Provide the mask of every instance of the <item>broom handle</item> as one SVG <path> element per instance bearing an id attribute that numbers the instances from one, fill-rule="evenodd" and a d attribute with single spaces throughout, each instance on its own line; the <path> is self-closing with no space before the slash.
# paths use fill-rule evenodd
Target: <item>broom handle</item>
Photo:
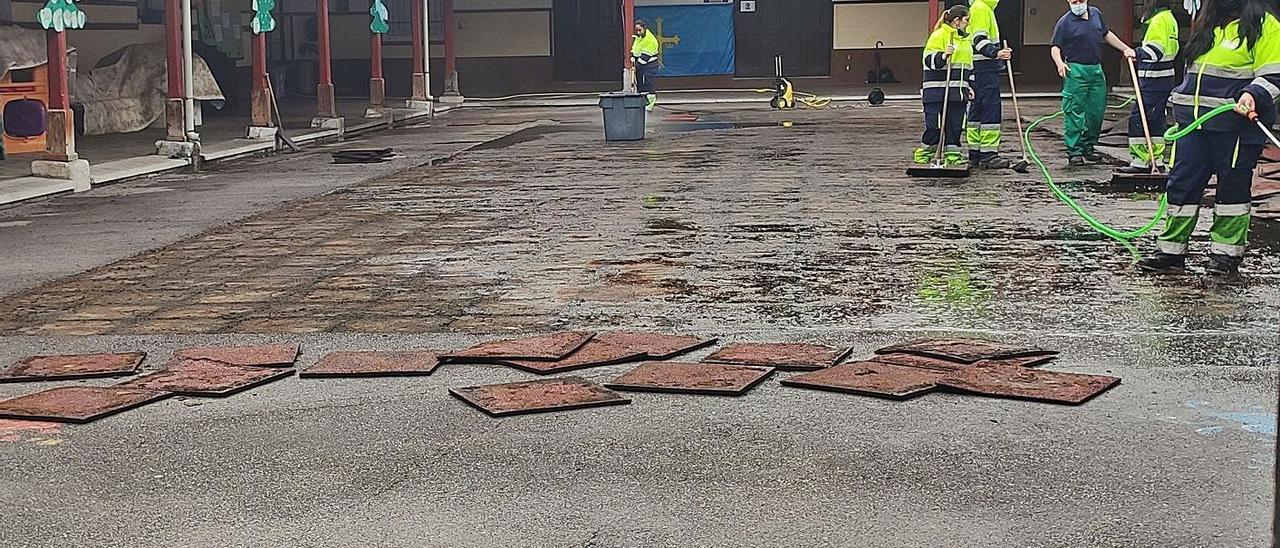
<path id="1" fill-rule="evenodd" d="M 1154 144 L 1150 132 L 1144 104 L 1142 97 L 1134 59 L 1126 57 L 1129 65 L 1131 76 L 1135 91 L 1135 95 L 1139 111 L 1145 139 L 1149 155 L 1148 160 L 1149 166 L 1152 174 L 1156 174 L 1157 170 L 1154 152 Z"/>
<path id="2" fill-rule="evenodd" d="M 944 84 L 944 98 L 943 105 L 939 122 L 939 141 L 935 157 L 935 164 L 941 164 L 943 161 L 946 136 L 946 121 L 948 110 L 951 76 L 952 60 L 954 55 L 954 51 L 947 59 L 945 83 Z M 952 42 L 947 45 L 952 45 Z"/>
<path id="3" fill-rule="evenodd" d="M 1006 67 L 1010 85 L 1011 95 L 1013 106 L 1015 113 L 1015 120 L 1018 131 L 1018 140 L 1022 154 L 1022 161 L 1027 161 L 1026 146 L 1023 140 L 1024 137 L 1022 123 L 1013 72 L 1011 63 L 1006 62 Z M 1007 41 L 1002 41 L 1002 49 L 1008 49 Z"/>

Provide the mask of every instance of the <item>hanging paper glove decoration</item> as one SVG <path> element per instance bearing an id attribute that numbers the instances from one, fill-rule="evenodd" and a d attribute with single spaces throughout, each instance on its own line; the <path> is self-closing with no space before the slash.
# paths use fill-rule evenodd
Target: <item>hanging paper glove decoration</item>
<path id="1" fill-rule="evenodd" d="M 1184 9 L 1193 17 L 1199 12 L 1201 4 L 1200 0 L 1184 0 Z"/>
<path id="2" fill-rule="evenodd" d="M 51 29 L 61 33 L 66 29 L 82 29 L 85 25 L 87 18 L 86 14 L 78 9 L 73 0 L 50 0 L 38 13 L 38 21 L 44 29 Z"/>
<path id="3" fill-rule="evenodd" d="M 389 31 L 388 18 L 389 15 L 388 10 L 382 0 L 374 0 L 369 11 L 372 17 L 370 28 L 373 33 L 380 34 L 385 34 Z"/>
<path id="4" fill-rule="evenodd" d="M 260 34 L 274 30 L 276 23 L 271 14 L 271 10 L 275 7 L 275 0 L 253 0 L 252 5 L 254 11 L 254 15 L 250 23 L 251 30 L 256 34 Z"/>

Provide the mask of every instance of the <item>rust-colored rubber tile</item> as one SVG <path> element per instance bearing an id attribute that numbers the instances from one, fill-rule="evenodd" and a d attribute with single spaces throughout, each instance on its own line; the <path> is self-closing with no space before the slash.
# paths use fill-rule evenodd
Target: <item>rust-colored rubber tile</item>
<path id="1" fill-rule="evenodd" d="M 938 381 L 939 385 L 967 392 L 989 396 L 1073 405 L 1079 405 L 1121 383 L 1119 377 L 1058 372 L 984 363 L 979 363 L 941 377 Z"/>
<path id="2" fill-rule="evenodd" d="M 507 339 L 482 343 L 461 351 L 453 352 L 440 356 L 444 360 L 457 362 L 486 363 L 496 359 L 546 361 L 555 361 L 564 359 L 584 345 L 595 336 L 593 332 L 559 332 L 551 334 L 517 339 Z"/>
<path id="3" fill-rule="evenodd" d="M 762 366 L 773 367 L 780 370 L 811 371 L 835 366 L 849 355 L 851 348 L 836 348 L 820 345 L 793 343 L 736 343 L 725 346 L 704 359 L 703 362 Z"/>
<path id="4" fill-rule="evenodd" d="M 140 352 L 133 353 L 38 356 L 27 357 L 15 364 L 0 376 L 0 382 L 20 382 L 54 380 L 64 380 L 124 376 L 136 373 L 147 354 Z"/>
<path id="5" fill-rule="evenodd" d="M 629 404 L 631 400 L 599 385 L 574 377 L 569 377 L 451 389 L 450 394 L 494 417 L 568 410 L 592 407 Z"/>
<path id="6" fill-rule="evenodd" d="M 913 354 L 899 353 L 876 355 L 871 361 L 895 365 L 925 369 L 944 372 L 956 371 L 962 368 L 968 367 L 972 364 Z M 1057 358 L 1052 355 L 1043 355 L 989 360 L 985 362 L 1016 367 L 1036 367 L 1052 361 Z"/>
<path id="7" fill-rule="evenodd" d="M 775 369 L 765 367 L 700 363 L 658 362 L 644 363 L 610 383 L 606 383 L 604 387 L 620 390 L 693 394 L 740 396 L 766 379 Z"/>
<path id="8" fill-rule="evenodd" d="M 665 360 L 715 344 L 717 339 L 692 336 L 670 335 L 654 333 L 621 331 L 601 333 L 595 339 L 603 339 L 609 342 L 642 354 L 644 358 L 652 360 Z"/>
<path id="9" fill-rule="evenodd" d="M 494 362 L 539 374 L 549 374 L 593 367 L 612 365 L 644 359 L 646 355 L 601 336 L 597 336 L 589 341 L 580 348 L 564 359 L 553 361 L 495 359 Z"/>
<path id="10" fill-rule="evenodd" d="M 795 376 L 781 381 L 784 386 L 830 391 L 898 400 L 905 400 L 925 394 L 936 389 L 938 379 L 947 374 L 946 372 L 914 367 L 892 365 L 873 361 L 864 361 L 844 364 Z"/>
<path id="11" fill-rule="evenodd" d="M 181 349 L 174 353 L 174 361 L 185 360 L 209 360 L 231 365 L 269 367 L 285 367 L 292 366 L 296 360 L 300 350 L 299 344 L 269 344 L 265 345 L 214 347 L 197 347 Z"/>
<path id="12" fill-rule="evenodd" d="M 962 363 L 972 363 L 982 360 L 1035 356 L 1057 355 L 1057 351 L 1050 351 L 1041 349 L 1004 344 L 986 340 L 962 338 L 940 338 L 936 339 L 923 339 L 890 346 L 877 350 L 876 354 L 906 353 L 914 354 Z"/>
<path id="13" fill-rule="evenodd" d="M 115 386 L 111 387 L 70 387 L 56 388 L 7 400 L 0 402 L 0 418 L 34 420 L 74 423 L 86 423 L 163 399 L 172 395 L 170 392 L 127 387 Z"/>
<path id="14" fill-rule="evenodd" d="M 314 365 L 300 372 L 299 376 L 305 378 L 358 377 L 415 376 L 431 374 L 440 364 L 435 352 L 423 351 L 370 351 L 368 352 L 334 352 L 327 355 Z"/>
<path id="15" fill-rule="evenodd" d="M 188 396 L 221 397 L 233 394 L 293 375 L 294 369 L 287 369 L 230 365 L 219 361 L 184 359 L 171 364 L 168 368 L 118 385 L 124 387 L 133 387 L 165 391 Z"/>

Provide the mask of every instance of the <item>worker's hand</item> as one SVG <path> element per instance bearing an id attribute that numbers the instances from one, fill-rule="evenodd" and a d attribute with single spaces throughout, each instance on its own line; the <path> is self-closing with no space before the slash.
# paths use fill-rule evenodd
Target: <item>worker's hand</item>
<path id="1" fill-rule="evenodd" d="M 945 57 L 950 58 L 955 52 L 956 48 L 954 44 L 948 44 L 944 52 Z"/>
<path id="2" fill-rule="evenodd" d="M 1243 92 L 1240 98 L 1236 102 L 1235 111 L 1243 116 L 1251 118 L 1253 113 L 1256 111 L 1256 101 L 1252 94 L 1248 92 Z"/>
<path id="3" fill-rule="evenodd" d="M 1069 71 L 1068 65 L 1064 64 L 1058 64 L 1057 69 L 1058 74 L 1060 77 L 1065 79 L 1066 76 Z"/>
<path id="4" fill-rule="evenodd" d="M 967 91 L 967 97 L 968 101 L 974 101 L 976 97 L 974 90 L 970 87 Z"/>
<path id="5" fill-rule="evenodd" d="M 1012 49 L 1007 48 L 1000 50 L 997 54 L 997 58 L 1001 60 L 1010 60 L 1012 56 Z"/>
<path id="6" fill-rule="evenodd" d="M 1126 48 L 1123 52 L 1124 56 L 1129 59 L 1136 59 L 1136 51 L 1131 48 Z"/>

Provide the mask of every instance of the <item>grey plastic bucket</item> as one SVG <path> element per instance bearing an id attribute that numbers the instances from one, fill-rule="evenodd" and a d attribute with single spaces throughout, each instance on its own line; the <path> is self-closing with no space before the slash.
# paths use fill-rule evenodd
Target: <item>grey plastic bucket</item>
<path id="1" fill-rule="evenodd" d="M 643 94 L 623 93 L 610 93 L 600 95 L 599 105 L 602 110 L 603 114 L 606 141 L 632 141 L 643 140 L 645 136 L 645 126 L 647 98 Z"/>

